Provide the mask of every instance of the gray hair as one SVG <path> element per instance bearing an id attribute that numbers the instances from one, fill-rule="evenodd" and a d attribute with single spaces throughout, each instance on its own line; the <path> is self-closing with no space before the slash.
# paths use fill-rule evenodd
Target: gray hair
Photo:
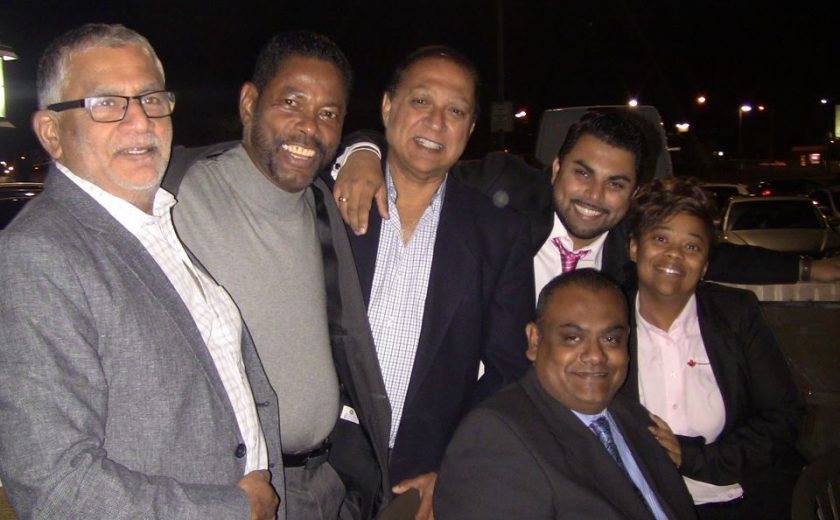
<path id="1" fill-rule="evenodd" d="M 95 48 L 104 47 L 117 48 L 129 46 L 136 46 L 146 51 L 154 60 L 162 78 L 165 78 L 162 64 L 148 40 L 138 33 L 120 24 L 89 23 L 69 31 L 52 41 L 39 60 L 36 81 L 39 109 L 45 109 L 48 105 L 62 101 L 61 97 L 66 83 L 68 65 L 75 54 Z"/>

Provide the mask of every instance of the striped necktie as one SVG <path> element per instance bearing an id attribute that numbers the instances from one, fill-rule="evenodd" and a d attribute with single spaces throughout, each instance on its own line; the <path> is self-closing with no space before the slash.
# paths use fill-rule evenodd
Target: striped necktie
<path id="1" fill-rule="evenodd" d="M 587 249 L 576 252 L 570 251 L 563 246 L 560 237 L 554 237 L 552 242 L 558 250 L 561 257 L 562 273 L 564 273 L 575 270 L 579 260 L 583 258 L 591 252 Z"/>
<path id="2" fill-rule="evenodd" d="M 611 429 L 607 417 L 601 416 L 590 423 L 589 428 L 596 435 L 611 457 L 622 471 L 627 475 L 637 495 L 641 500 L 647 510 L 653 514 L 650 506 L 642 493 L 632 480 L 628 471 L 622 460 L 616 444 L 612 435 Z"/>

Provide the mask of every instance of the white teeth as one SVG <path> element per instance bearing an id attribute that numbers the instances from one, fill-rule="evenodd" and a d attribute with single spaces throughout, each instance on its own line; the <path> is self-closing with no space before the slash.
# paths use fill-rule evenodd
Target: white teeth
<path id="1" fill-rule="evenodd" d="M 130 154 L 143 154 L 149 152 L 149 148 L 127 148 L 123 150 L 123 153 Z"/>
<path id="2" fill-rule="evenodd" d="M 680 274 L 680 270 L 679 272 L 678 270 L 673 268 L 666 267 L 661 269 L 667 274 L 671 275 L 675 275 Z"/>
<path id="3" fill-rule="evenodd" d="M 305 157 L 310 158 L 314 156 L 316 152 L 314 149 L 308 148 L 302 146 L 291 144 L 283 144 L 282 147 L 285 150 L 293 154 Z"/>
<path id="4" fill-rule="evenodd" d="M 585 207 L 579 204 L 576 204 L 575 207 L 579 213 L 585 216 L 591 217 L 600 216 L 603 212 L 599 210 L 595 210 L 590 208 Z"/>
<path id="5" fill-rule="evenodd" d="M 415 140 L 418 144 L 426 148 L 437 150 L 443 150 L 443 145 L 427 139 L 420 137 L 415 138 Z"/>

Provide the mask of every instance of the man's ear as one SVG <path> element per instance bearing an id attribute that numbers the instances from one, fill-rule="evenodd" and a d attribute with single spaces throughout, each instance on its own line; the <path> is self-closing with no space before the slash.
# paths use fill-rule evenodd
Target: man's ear
<path id="1" fill-rule="evenodd" d="M 551 181 L 552 185 L 553 185 L 557 178 L 560 171 L 560 167 L 561 165 L 559 157 L 555 157 L 552 163 L 552 172 Z"/>
<path id="2" fill-rule="evenodd" d="M 42 146 L 50 155 L 53 159 L 60 160 L 63 154 L 59 132 L 59 123 L 57 114 L 48 110 L 38 110 L 33 114 L 32 121 L 33 130 L 40 142 Z"/>
<path id="3" fill-rule="evenodd" d="M 538 325 L 534 322 L 529 322 L 526 327 L 525 332 L 528 342 L 528 348 L 526 352 L 526 355 L 529 360 L 533 362 L 536 360 L 540 342 L 541 341 L 541 337 Z"/>
<path id="4" fill-rule="evenodd" d="M 630 259 L 634 262 L 636 262 L 638 246 L 638 244 L 635 238 L 631 238 L 629 242 L 629 251 Z"/>
<path id="5" fill-rule="evenodd" d="M 239 110 L 240 120 L 243 126 L 244 132 L 251 127 L 256 112 L 259 99 L 259 92 L 255 84 L 246 81 L 241 88 L 239 99 Z"/>
<path id="6" fill-rule="evenodd" d="M 391 101 L 389 93 L 385 92 L 383 95 L 381 106 L 381 114 L 383 125 L 386 129 L 388 125 L 388 119 L 390 114 L 391 108 Z"/>

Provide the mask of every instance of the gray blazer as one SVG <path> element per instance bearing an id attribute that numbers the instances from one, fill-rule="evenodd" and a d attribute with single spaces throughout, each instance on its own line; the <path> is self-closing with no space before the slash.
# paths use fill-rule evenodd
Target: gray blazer
<path id="1" fill-rule="evenodd" d="M 248 519 L 248 499 L 236 485 L 244 472 L 243 441 L 230 403 L 207 348 L 188 310 L 160 268 L 137 239 L 111 217 L 109 213 L 61 173 L 52 170 L 42 193 L 0 235 L 0 308 L 0 477 L 12 506 L 21 518 L 124 519 Z M 267 441 L 274 487 L 283 490 L 277 402 L 247 333 L 243 337 L 242 354 Z"/>

